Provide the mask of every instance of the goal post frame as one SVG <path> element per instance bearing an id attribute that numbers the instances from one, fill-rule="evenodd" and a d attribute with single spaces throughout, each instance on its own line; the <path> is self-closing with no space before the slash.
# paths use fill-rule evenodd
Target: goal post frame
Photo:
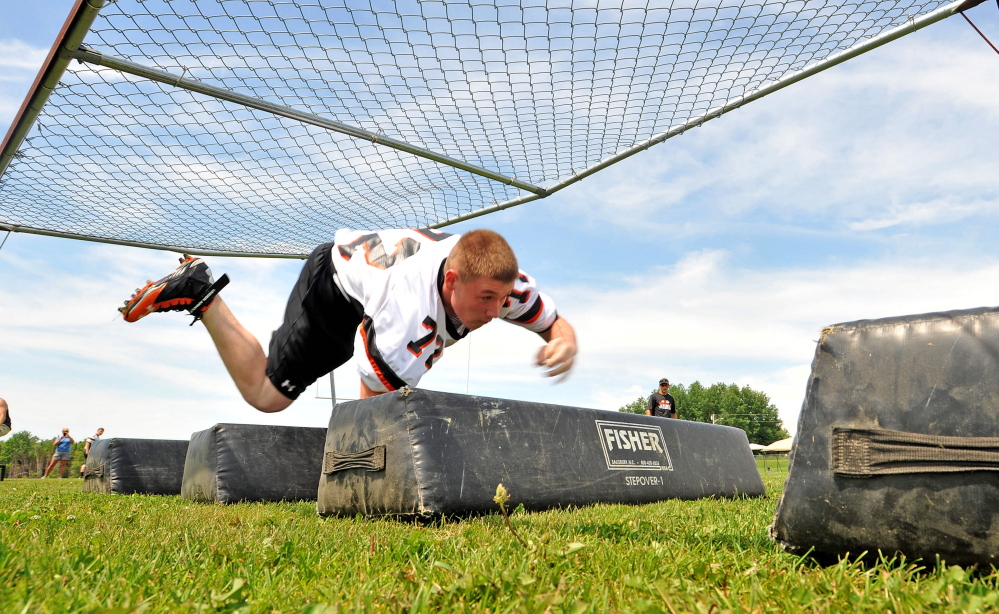
<path id="1" fill-rule="evenodd" d="M 751 102 L 953 15 L 982 4 L 985 0 L 957 0 L 919 17 L 911 17 L 904 23 L 708 110 L 560 180 L 549 186 L 537 186 L 463 161 L 441 152 L 434 151 L 333 120 L 241 94 L 203 82 L 83 48 L 83 41 L 102 8 L 117 0 L 76 0 L 0 147 L 0 185 L 46 103 L 73 59 L 177 87 L 344 134 L 352 138 L 388 147 L 519 189 L 527 194 L 429 224 L 429 228 L 441 228 L 544 198 L 640 152 Z M 289 258 L 304 258 L 306 254 L 290 253 L 258 253 L 242 251 L 211 250 L 87 235 L 66 230 L 40 228 L 0 221 L 0 230 L 205 255 Z"/>

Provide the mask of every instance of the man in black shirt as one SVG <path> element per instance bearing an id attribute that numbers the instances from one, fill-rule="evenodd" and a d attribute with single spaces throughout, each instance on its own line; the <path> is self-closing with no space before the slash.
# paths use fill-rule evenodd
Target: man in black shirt
<path id="1" fill-rule="evenodd" d="M 670 418 L 677 418 L 676 406 L 674 398 L 668 394 L 670 384 L 668 378 L 662 378 L 659 383 L 659 389 L 649 397 L 646 415 Z"/>

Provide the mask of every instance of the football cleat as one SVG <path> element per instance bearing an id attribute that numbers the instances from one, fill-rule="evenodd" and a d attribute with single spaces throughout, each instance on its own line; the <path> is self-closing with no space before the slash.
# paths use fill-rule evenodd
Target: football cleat
<path id="1" fill-rule="evenodd" d="M 146 285 L 135 292 L 119 310 L 126 322 L 134 322 L 152 313 L 166 311 L 187 311 L 195 317 L 191 324 L 200 320 L 220 290 L 229 283 L 229 278 L 224 273 L 216 282 L 207 264 L 201 259 L 185 254 L 180 260 L 180 266 L 168 275 L 156 282 L 148 281 Z"/>

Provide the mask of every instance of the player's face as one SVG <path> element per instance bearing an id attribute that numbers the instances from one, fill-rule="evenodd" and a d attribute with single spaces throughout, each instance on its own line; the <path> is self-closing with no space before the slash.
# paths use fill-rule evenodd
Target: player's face
<path id="1" fill-rule="evenodd" d="M 455 314 L 468 329 L 473 330 L 479 328 L 498 316 L 500 309 L 503 305 L 506 298 L 513 289 L 514 282 L 506 283 L 490 278 L 481 277 L 470 281 L 464 281 L 459 278 L 455 281 L 451 304 Z"/>

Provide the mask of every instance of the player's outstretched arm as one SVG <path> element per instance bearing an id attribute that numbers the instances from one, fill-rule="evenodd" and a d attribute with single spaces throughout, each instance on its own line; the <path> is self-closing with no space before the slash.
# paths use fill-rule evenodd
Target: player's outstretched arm
<path id="1" fill-rule="evenodd" d="M 539 335 L 548 343 L 538 352 L 537 364 L 546 368 L 545 376 L 552 377 L 563 375 L 558 381 L 563 381 L 572 367 L 577 350 L 576 337 L 573 327 L 560 315 L 555 321 L 552 327 Z"/>

